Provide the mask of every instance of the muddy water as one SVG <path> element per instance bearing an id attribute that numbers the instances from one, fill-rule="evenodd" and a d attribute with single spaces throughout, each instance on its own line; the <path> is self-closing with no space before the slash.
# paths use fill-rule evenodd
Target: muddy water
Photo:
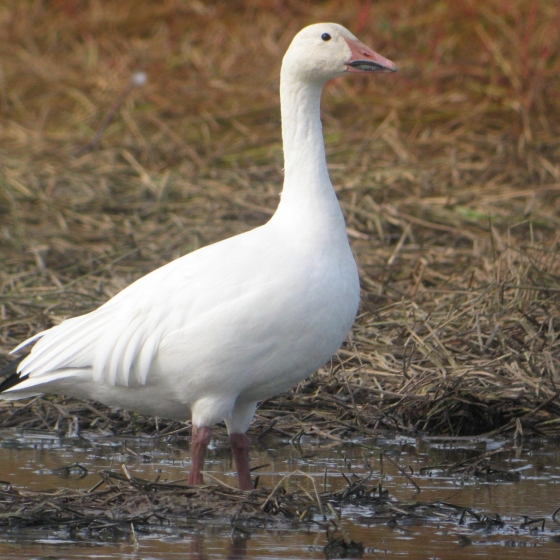
<path id="1" fill-rule="evenodd" d="M 489 531 L 469 527 L 436 515 L 395 526 L 379 523 L 365 507 L 349 507 L 342 511 L 342 526 L 350 538 L 365 544 L 364 558 L 461 559 L 484 557 L 495 559 L 560 559 L 560 525 L 552 521 L 552 514 L 560 505 L 560 446 L 544 441 L 530 441 L 516 447 L 506 440 L 380 438 L 339 445 L 304 439 L 298 447 L 283 441 L 269 439 L 253 447 L 252 465 L 266 465 L 259 470 L 260 484 L 271 487 L 285 475 L 297 469 L 317 477 L 320 488 L 335 489 L 346 487 L 346 481 L 340 473 L 364 475 L 372 469 L 392 496 L 402 501 L 443 501 L 472 509 L 481 514 L 499 514 L 505 523 L 502 528 Z M 97 471 L 110 468 L 119 469 L 124 463 L 132 474 L 145 479 L 167 481 L 185 480 L 190 456 L 185 440 L 169 444 L 159 439 L 144 438 L 120 440 L 84 433 L 78 438 L 64 439 L 55 434 L 24 432 L 0 432 L 0 479 L 20 489 L 47 489 L 63 487 L 89 489 L 99 481 Z M 21 533 L 0 531 L 0 559 L 43 558 L 73 559 L 85 556 L 109 560 L 127 558 L 158 559 L 325 558 L 323 551 L 326 539 L 323 529 L 288 530 L 272 526 L 246 534 L 234 533 L 227 526 L 206 524 L 190 531 L 162 530 L 158 535 L 137 535 L 137 542 L 92 543 L 76 542 L 29 529 Z M 498 451 L 492 462 L 493 469 L 519 473 L 520 479 L 514 482 L 486 482 L 459 475 L 446 476 L 435 466 L 444 462 L 453 463 L 489 451 Z M 236 484 L 227 443 L 217 440 L 209 453 L 208 472 L 230 484 Z M 380 461 L 381 450 L 408 471 L 421 488 L 420 494 L 389 460 Z M 545 517 L 545 531 L 520 528 L 524 517 Z M 88 472 L 76 467 L 68 468 L 77 463 Z M 427 466 L 433 467 L 430 471 L 420 471 Z"/>

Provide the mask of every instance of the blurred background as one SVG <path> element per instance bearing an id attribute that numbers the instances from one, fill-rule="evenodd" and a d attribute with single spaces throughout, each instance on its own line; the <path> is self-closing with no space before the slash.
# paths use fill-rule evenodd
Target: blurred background
<path id="1" fill-rule="evenodd" d="M 95 308 L 144 273 L 199 247 L 264 223 L 276 208 L 283 178 L 278 87 L 281 58 L 296 31 L 319 20 L 339 22 L 399 67 L 397 75 L 351 76 L 329 83 L 323 97 L 323 122 L 330 172 L 347 218 L 348 230 L 360 267 L 363 291 L 361 314 L 350 340 L 325 375 L 343 371 L 387 402 L 402 428 L 417 426 L 457 433 L 478 432 L 489 427 L 515 430 L 515 414 L 528 403 L 548 403 L 537 410 L 543 422 L 559 412 L 554 397 L 560 377 L 558 344 L 560 279 L 557 246 L 560 217 L 560 4 L 555 0 L 390 0 L 330 0 L 306 3 L 287 0 L 190 1 L 86 0 L 4 0 L 0 5 L 0 361 L 21 340 L 66 318 Z M 446 410 L 425 420 L 435 392 L 445 400 Z M 499 403 L 491 416 L 480 411 L 479 402 Z"/>

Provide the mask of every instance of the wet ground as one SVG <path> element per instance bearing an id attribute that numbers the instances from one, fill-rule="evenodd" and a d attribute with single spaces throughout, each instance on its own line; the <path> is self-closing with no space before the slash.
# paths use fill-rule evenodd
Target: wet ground
<path id="1" fill-rule="evenodd" d="M 297 470 L 312 476 L 321 492 L 342 490 L 357 477 L 368 477 L 389 500 L 382 514 L 366 500 L 332 508 L 301 523 L 284 523 L 273 520 L 252 527 L 212 519 L 179 528 L 162 526 L 149 535 L 141 526 L 117 538 L 114 533 L 89 539 L 60 531 L 46 531 L 41 527 L 0 528 L 0 559 L 84 557 L 111 559 L 132 558 L 153 559 L 190 558 L 312 558 L 339 557 L 430 559 L 459 559 L 486 556 L 495 559 L 523 558 L 554 559 L 560 557 L 560 514 L 554 515 L 560 504 L 560 445 L 536 439 L 515 444 L 512 440 L 380 437 L 341 444 L 303 438 L 297 446 L 287 440 L 267 439 L 253 446 L 252 465 L 258 466 L 259 486 L 271 490 L 287 475 Z M 57 433 L 6 431 L 0 433 L 0 479 L 5 490 L 12 488 L 37 491 L 58 488 L 89 490 L 98 485 L 100 471 L 122 472 L 123 464 L 130 475 L 152 481 L 185 483 L 189 461 L 188 438 L 178 437 L 166 442 L 160 438 L 129 438 L 122 440 L 83 432 L 80 437 L 66 438 Z M 226 442 L 217 438 L 210 452 L 207 473 L 226 484 L 235 485 L 234 471 Z M 313 495 L 313 486 L 303 473 L 283 481 L 289 490 L 300 486 Z M 328 528 L 332 544 L 344 543 L 326 550 Z M 363 548 L 350 546 L 351 541 L 362 543 Z"/>

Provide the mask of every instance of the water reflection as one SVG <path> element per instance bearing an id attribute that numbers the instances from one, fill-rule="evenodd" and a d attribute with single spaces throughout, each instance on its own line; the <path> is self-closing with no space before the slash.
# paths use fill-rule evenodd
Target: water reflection
<path id="1" fill-rule="evenodd" d="M 247 544 L 248 538 L 235 532 L 231 535 L 228 553 L 225 557 L 228 560 L 243 560 L 247 558 Z M 196 560 L 209 560 L 210 556 L 205 553 L 205 541 L 206 539 L 204 533 L 202 533 L 193 535 L 189 544 L 189 559 Z"/>
<path id="2" fill-rule="evenodd" d="M 458 516 L 446 518 L 436 515 L 392 521 L 392 515 L 383 520 L 367 507 L 345 507 L 341 512 L 341 526 L 352 541 L 363 542 L 368 554 L 382 558 L 403 555 L 410 559 L 431 558 L 460 559 L 489 554 L 493 559 L 532 558 L 556 560 L 560 555 L 560 525 L 552 519 L 552 514 L 560 504 L 560 448 L 552 442 L 531 440 L 517 447 L 506 440 L 381 437 L 340 445 L 324 445 L 319 439 L 303 438 L 299 448 L 282 441 L 265 438 L 255 450 L 254 465 L 267 465 L 259 471 L 261 485 L 272 488 L 285 474 L 300 470 L 314 477 L 321 490 L 336 490 L 346 487 L 346 477 L 373 472 L 373 480 L 378 480 L 389 493 L 400 501 L 445 502 L 461 508 L 468 508 L 491 519 L 499 514 L 503 526 L 473 525 L 475 518 L 466 518 L 462 525 L 458 523 Z M 104 469 L 118 470 L 124 464 L 133 475 L 149 480 L 174 481 L 185 479 L 189 461 L 188 446 L 182 441 L 175 445 L 156 439 L 142 438 L 126 440 L 85 435 L 77 438 L 67 438 L 58 434 L 12 432 L 0 436 L 0 479 L 20 489 L 72 488 L 89 490 L 99 481 L 98 472 Z M 201 525 L 183 532 L 171 528 L 161 535 L 138 534 L 137 551 L 130 542 L 114 544 L 73 540 L 69 535 L 56 542 L 45 532 L 0 533 L 0 558 L 7 560 L 51 556 L 69 559 L 92 555 L 92 545 L 97 556 L 106 560 L 147 558 L 171 560 L 177 558 L 213 560 L 219 558 L 324 558 L 325 532 L 319 525 L 287 530 L 272 526 L 245 534 L 226 524 Z M 516 474 L 517 480 L 489 481 L 474 477 L 470 471 L 451 475 L 447 466 L 484 456 L 491 457 L 490 468 Z M 217 439 L 209 455 L 209 472 L 229 484 L 235 484 L 235 475 L 226 440 Z M 545 519 L 545 530 L 537 523 L 523 527 L 523 517 Z M 403 467 L 421 488 L 420 495 L 403 473 Z M 294 486 L 305 483 L 295 477 L 289 481 Z M 538 554 L 527 555 L 527 548 L 538 548 Z M 392 459 L 381 461 L 381 454 Z"/>
<path id="3" fill-rule="evenodd" d="M 226 556 L 227 560 L 244 560 L 247 556 L 247 537 L 232 533 L 230 541 L 229 551 Z M 189 557 L 193 560 L 209 560 L 209 556 L 204 551 L 205 546 L 204 545 L 206 539 L 204 533 L 193 535 L 193 536 L 189 545 Z"/>

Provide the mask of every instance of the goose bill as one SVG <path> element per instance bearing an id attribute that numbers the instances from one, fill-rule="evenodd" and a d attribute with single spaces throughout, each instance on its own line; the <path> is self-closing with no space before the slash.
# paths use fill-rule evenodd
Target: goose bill
<path id="1" fill-rule="evenodd" d="M 355 41 L 346 39 L 346 41 L 351 50 L 352 54 L 351 58 L 346 62 L 347 68 L 349 72 L 365 73 L 376 72 L 397 72 L 397 66 L 391 61 L 380 55 L 359 41 Z"/>

